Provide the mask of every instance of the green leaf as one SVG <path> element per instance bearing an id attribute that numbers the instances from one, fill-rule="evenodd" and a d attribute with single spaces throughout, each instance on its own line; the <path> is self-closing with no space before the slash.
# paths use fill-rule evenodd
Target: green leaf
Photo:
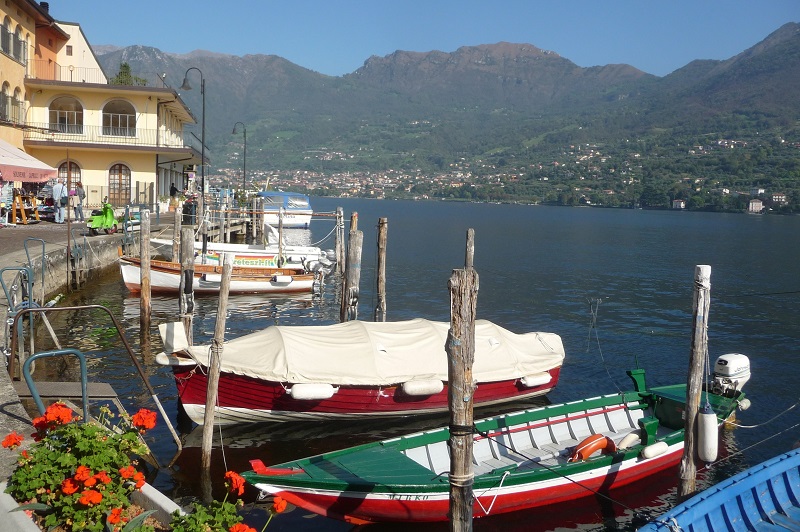
<path id="1" fill-rule="evenodd" d="M 149 510 L 142 513 L 130 521 L 122 530 L 122 532 L 130 532 L 142 525 L 147 517 L 156 512 L 156 510 Z"/>
<path id="2" fill-rule="evenodd" d="M 30 504 L 21 505 L 9 511 L 10 512 L 29 510 L 35 511 L 39 510 L 46 511 L 52 510 L 52 507 L 48 505 L 40 503 L 28 503 Z"/>

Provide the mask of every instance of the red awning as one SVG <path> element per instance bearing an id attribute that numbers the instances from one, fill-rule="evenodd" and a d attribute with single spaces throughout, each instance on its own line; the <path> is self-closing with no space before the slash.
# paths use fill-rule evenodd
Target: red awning
<path id="1" fill-rule="evenodd" d="M 0 180 L 12 182 L 16 181 L 41 183 L 57 177 L 57 170 L 33 157 L 22 150 L 1 139 L 0 140 Z"/>

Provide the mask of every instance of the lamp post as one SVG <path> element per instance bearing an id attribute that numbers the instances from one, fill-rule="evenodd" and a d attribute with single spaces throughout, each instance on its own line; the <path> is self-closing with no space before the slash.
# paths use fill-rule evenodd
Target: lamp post
<path id="1" fill-rule="evenodd" d="M 202 239 L 203 243 L 202 250 L 204 257 L 207 250 L 207 236 L 206 227 L 204 221 L 204 204 L 205 182 L 205 85 L 203 73 L 198 67 L 191 67 L 186 70 L 181 90 L 192 90 L 188 80 L 188 75 L 191 70 L 195 70 L 199 73 L 201 81 L 202 110 L 201 133 L 201 168 L 200 191 L 198 215 L 200 219 Z"/>
<path id="2" fill-rule="evenodd" d="M 232 134 L 236 134 L 236 130 L 237 126 L 241 124 L 243 132 L 243 159 L 242 192 L 245 193 L 246 183 L 246 158 L 247 148 L 246 127 L 243 122 L 240 121 L 235 123 L 233 129 Z"/>

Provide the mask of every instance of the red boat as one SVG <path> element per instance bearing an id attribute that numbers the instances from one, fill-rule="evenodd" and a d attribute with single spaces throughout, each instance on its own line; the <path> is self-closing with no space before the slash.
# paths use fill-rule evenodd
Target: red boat
<path id="1" fill-rule="evenodd" d="M 448 409 L 447 354 L 445 348 L 450 324 L 420 319 L 398 322 L 369 322 L 355 321 L 323 326 L 275 326 L 226 342 L 223 347 L 215 422 L 222 424 L 249 422 L 359 418 L 366 416 L 385 417 L 444 412 Z M 563 344 L 557 334 L 540 332 L 517 334 L 484 320 L 478 320 L 475 327 L 474 406 L 478 407 L 514 401 L 545 394 L 556 386 L 564 356 Z M 182 324 L 165 324 L 160 327 L 166 350 L 155 358 L 159 364 L 172 366 L 180 401 L 188 416 L 197 423 L 204 423 L 209 346 L 187 346 Z"/>

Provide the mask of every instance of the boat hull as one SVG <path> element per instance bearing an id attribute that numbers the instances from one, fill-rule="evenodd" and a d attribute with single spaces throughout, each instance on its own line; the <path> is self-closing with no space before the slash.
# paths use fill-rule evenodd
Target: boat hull
<path id="1" fill-rule="evenodd" d="M 221 424 L 245 423 L 252 422 L 333 419 L 362 419 L 366 416 L 377 417 L 395 417 L 441 413 L 448 411 L 448 386 L 444 385 L 442 391 L 431 395 L 415 396 L 405 394 L 399 386 L 339 386 L 331 398 L 314 400 L 294 399 L 285 384 L 224 372 L 220 375 L 215 422 Z M 550 380 L 537 386 L 526 387 L 517 379 L 495 382 L 479 383 L 474 396 L 474 404 L 476 408 L 521 400 L 546 394 L 556 386 L 560 371 L 559 367 L 549 370 Z M 179 398 L 186 413 L 194 421 L 200 424 L 204 423 L 207 382 L 205 373 L 194 366 L 173 366 Z"/>
<path id="2" fill-rule="evenodd" d="M 690 498 L 639 530 L 643 532 L 668 532 L 674 530 L 746 532 L 764 530 L 798 530 L 800 526 L 800 449 L 795 449 L 752 467 Z"/>
<path id="3" fill-rule="evenodd" d="M 634 455 L 620 463 L 548 482 L 535 481 L 502 488 L 474 489 L 473 517 L 477 518 L 536 508 L 580 499 L 637 482 L 677 465 L 682 457 L 683 441 L 670 447 L 667 453 L 648 460 L 641 459 Z M 382 522 L 432 522 L 448 520 L 449 504 L 449 484 L 445 474 L 443 489 L 433 493 L 423 493 L 413 490 L 382 494 L 368 494 L 357 492 L 294 489 L 288 490 L 267 484 L 254 483 L 255 487 L 267 493 L 281 497 L 295 505 L 309 511 L 355 524 L 362 524 Z"/>
<path id="4" fill-rule="evenodd" d="M 271 294 L 310 293 L 314 290 L 315 276 L 310 274 L 293 275 L 275 274 L 273 275 L 255 276 L 251 278 L 241 277 L 235 277 L 231 280 L 229 294 Z M 179 272 L 153 268 L 150 272 L 150 284 L 152 293 L 173 294 L 178 293 L 180 286 L 181 276 Z M 221 274 L 210 273 L 194 276 L 192 284 L 193 291 L 197 294 L 219 294 L 221 284 Z M 120 267 L 124 283 L 131 293 L 137 293 L 141 291 L 141 269 L 139 265 L 120 259 Z"/>

